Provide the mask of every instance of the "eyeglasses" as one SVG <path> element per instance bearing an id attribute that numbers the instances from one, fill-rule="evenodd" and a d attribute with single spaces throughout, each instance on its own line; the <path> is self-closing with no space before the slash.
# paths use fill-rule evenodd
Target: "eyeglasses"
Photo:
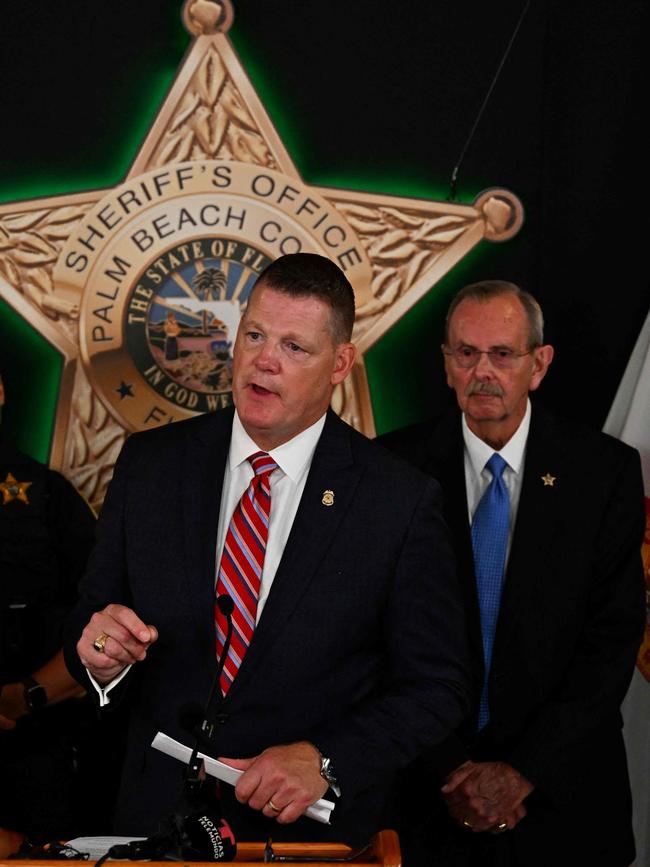
<path id="1" fill-rule="evenodd" d="M 451 357 L 457 366 L 464 369 L 469 369 L 477 365 L 481 355 L 485 354 L 493 366 L 502 369 L 507 369 L 515 366 L 518 359 L 532 353 L 534 349 L 530 349 L 524 352 L 519 352 L 505 347 L 487 350 L 479 350 L 473 347 L 467 346 L 462 346 L 455 349 L 443 349 L 444 354 Z"/>

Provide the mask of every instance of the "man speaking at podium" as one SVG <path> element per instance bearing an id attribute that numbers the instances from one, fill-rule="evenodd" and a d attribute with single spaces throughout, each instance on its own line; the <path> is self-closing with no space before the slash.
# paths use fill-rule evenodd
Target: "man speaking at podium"
<path id="1" fill-rule="evenodd" d="M 136 435 L 128 440 L 118 461 L 98 527 L 98 540 L 69 629 L 67 659 L 83 683 L 91 677 L 101 704 L 129 702 L 131 720 L 115 831 L 136 834 L 150 834 L 177 801 L 183 769 L 178 762 L 151 749 L 151 741 L 159 730 L 190 745 L 194 737 L 183 727 L 183 706 L 204 704 L 223 648 L 225 624 L 214 597 L 226 594 L 234 600 L 234 637 L 220 682 L 213 753 L 245 771 L 236 788 L 221 785 L 222 810 L 239 839 L 336 839 L 359 844 L 390 821 L 389 805 L 396 771 L 458 726 L 467 711 L 464 625 L 446 530 L 441 519 L 438 485 L 355 432 L 328 409 L 333 389 L 349 375 L 356 351 L 350 341 L 354 316 L 354 292 L 342 272 L 328 258 L 296 253 L 277 260 L 259 277 L 240 325 L 234 350 L 233 395 L 235 407 Z M 299 816 L 330 788 L 337 795 L 331 828 Z"/>

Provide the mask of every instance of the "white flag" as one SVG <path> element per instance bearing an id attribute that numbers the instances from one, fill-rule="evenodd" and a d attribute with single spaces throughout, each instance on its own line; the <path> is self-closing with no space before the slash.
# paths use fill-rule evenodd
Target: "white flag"
<path id="1" fill-rule="evenodd" d="M 646 628 L 631 686 L 623 705 L 624 731 L 632 789 L 634 813 L 634 829 L 637 851 L 636 866 L 643 867 L 650 864 L 650 314 L 648 314 L 605 424 L 604 430 L 638 449 L 641 455 L 646 505 L 646 533 L 643 545 L 643 560 L 646 579 Z"/>

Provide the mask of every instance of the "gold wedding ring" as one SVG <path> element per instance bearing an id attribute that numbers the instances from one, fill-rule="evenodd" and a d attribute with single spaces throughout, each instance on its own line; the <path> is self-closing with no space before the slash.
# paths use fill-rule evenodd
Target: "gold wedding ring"
<path id="1" fill-rule="evenodd" d="M 466 819 L 464 819 L 462 823 L 465 828 L 472 829 L 473 827 L 473 825 Z"/>
<path id="2" fill-rule="evenodd" d="M 280 813 L 281 812 L 281 808 L 276 807 L 273 803 L 272 799 L 268 799 L 267 805 L 272 811 L 276 813 Z"/>
<path id="3" fill-rule="evenodd" d="M 93 645 L 94 649 L 99 653 L 105 653 L 105 646 L 108 636 L 106 633 L 102 633 L 94 640 Z"/>

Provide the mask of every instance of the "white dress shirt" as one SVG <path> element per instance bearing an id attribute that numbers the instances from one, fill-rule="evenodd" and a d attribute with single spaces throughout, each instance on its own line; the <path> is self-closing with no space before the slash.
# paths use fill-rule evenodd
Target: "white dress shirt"
<path id="1" fill-rule="evenodd" d="M 271 498 L 271 508 L 268 537 L 257 609 L 258 622 L 269 593 L 296 515 L 316 447 L 325 423 L 326 415 L 322 415 L 315 423 L 287 442 L 268 453 L 279 466 L 270 476 Z M 247 458 L 256 452 L 263 451 L 247 434 L 236 412 L 234 413 L 230 448 L 223 481 L 215 557 L 215 586 L 222 552 L 228 527 L 235 508 L 255 473 Z M 126 675 L 131 666 L 127 666 L 113 681 L 102 688 L 88 671 L 89 678 L 99 695 L 100 708 L 110 703 L 110 692 Z"/>
<path id="2" fill-rule="evenodd" d="M 469 521 L 471 526 L 475 510 L 492 479 L 492 475 L 485 465 L 495 452 L 493 448 L 478 437 L 471 431 L 463 414 L 462 423 L 464 446 L 464 464 Z M 526 445 L 529 431 L 531 415 L 531 404 L 528 400 L 525 414 L 516 432 L 498 453 L 507 463 L 503 473 L 503 478 L 510 500 L 508 555 L 509 555 L 521 491 L 525 458 Z"/>
<path id="3" fill-rule="evenodd" d="M 268 453 L 279 466 L 270 476 L 271 498 L 271 509 L 267 542 L 257 612 L 258 622 L 270 590 L 295 518 L 316 447 L 325 422 L 325 414 L 318 421 L 287 442 Z M 245 431 L 235 412 L 229 455 L 224 476 L 218 528 L 215 568 L 215 582 L 229 524 L 235 508 L 254 475 L 253 469 L 246 458 L 261 450 Z"/>

